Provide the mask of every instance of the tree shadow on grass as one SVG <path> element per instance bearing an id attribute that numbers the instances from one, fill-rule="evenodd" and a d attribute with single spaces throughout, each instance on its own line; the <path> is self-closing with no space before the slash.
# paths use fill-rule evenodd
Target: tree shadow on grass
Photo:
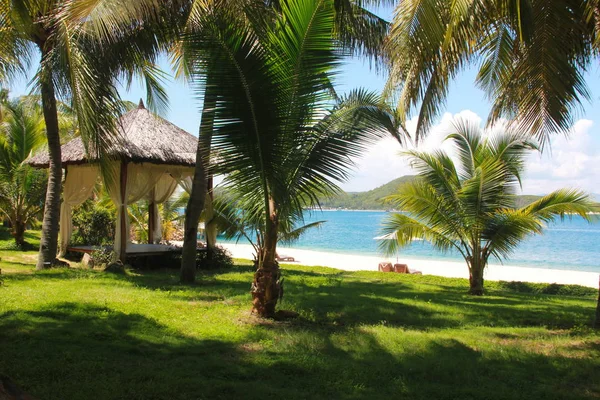
<path id="1" fill-rule="evenodd" d="M 82 270 L 78 270 L 67 268 L 58 268 L 47 271 L 31 271 L 26 273 L 4 274 L 8 285 L 11 281 L 15 281 L 48 280 L 63 280 L 76 279 L 81 277 L 83 275 L 79 272 Z"/>
<path id="2" fill-rule="evenodd" d="M 62 303 L 37 311 L 4 313 L 0 318 L 0 339 L 5 344 L 0 361 L 1 370 L 41 399 L 172 399 L 244 397 L 248 390 L 253 390 L 257 397 L 268 395 L 269 387 L 255 385 L 252 370 L 235 344 L 213 339 L 200 340 L 184 336 L 153 320 L 138 314 L 127 314 L 92 304 Z"/>
<path id="3" fill-rule="evenodd" d="M 503 327 L 547 327 L 564 329 L 592 324 L 594 301 L 588 298 L 574 302 L 550 301 L 554 296 L 538 296 L 516 293 L 495 293 L 491 296 L 475 297 L 466 294 L 462 288 L 452 287 L 442 289 L 433 285 L 430 293 L 415 279 L 404 281 L 399 277 L 390 281 L 375 282 L 366 280 L 349 279 L 347 273 L 323 274 L 311 271 L 285 270 L 285 295 L 280 307 L 300 312 L 303 318 L 321 325 L 344 326 L 373 325 L 382 324 L 426 331 L 436 329 L 476 326 Z M 168 292 L 171 298 L 191 302 L 207 302 L 224 301 L 233 297 L 238 301 L 244 301 L 248 296 L 251 278 L 244 269 L 234 268 L 200 274 L 197 285 L 179 285 L 177 271 L 138 271 L 125 275 L 105 275 L 101 273 L 83 270 L 68 270 L 28 275 L 11 275 L 9 279 L 67 279 L 85 277 L 104 277 L 96 283 L 110 288 L 116 282 L 129 284 L 135 287 Z M 240 276 L 234 277 L 232 272 L 237 272 Z"/>
<path id="4" fill-rule="evenodd" d="M 259 330 L 236 342 L 185 336 L 175 330 L 139 314 L 127 314 L 93 304 L 59 303 L 34 311 L 9 312 L 0 316 L 0 340 L 3 346 L 0 362 L 0 371 L 10 376 L 26 390 L 41 399 L 230 399 L 234 398 L 255 399 L 274 398 L 297 399 L 376 399 L 395 398 L 418 399 L 520 399 L 543 398 L 584 399 L 598 396 L 599 360 L 543 356 L 527 353 L 508 355 L 498 352 L 481 353 L 457 340 L 419 336 L 390 338 L 393 343 L 385 345 L 369 332 L 341 327 L 333 330 L 292 324 L 274 324 L 270 330 Z M 275 343 L 270 346 L 262 345 L 262 339 Z M 288 341 L 276 344 L 285 337 Z"/>
<path id="5" fill-rule="evenodd" d="M 282 307 L 305 311 L 316 321 L 331 322 L 346 325 L 375 324 L 381 323 L 391 326 L 400 326 L 411 329 L 420 330 L 473 326 L 512 327 L 539 327 L 570 328 L 584 324 L 588 325 L 592 323 L 594 302 L 589 299 L 580 300 L 586 304 L 553 301 L 524 294 L 503 294 L 494 296 L 474 297 L 457 290 L 438 290 L 428 293 L 410 283 L 394 282 L 367 282 L 340 279 L 337 283 L 325 282 L 321 285 L 315 285 L 305 279 L 291 279 L 286 282 L 286 296 Z"/>

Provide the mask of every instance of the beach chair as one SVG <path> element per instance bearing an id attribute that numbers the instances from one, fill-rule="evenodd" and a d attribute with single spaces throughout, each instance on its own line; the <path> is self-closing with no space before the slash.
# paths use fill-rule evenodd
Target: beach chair
<path id="1" fill-rule="evenodd" d="M 383 263 L 379 263 L 378 270 L 378 271 L 385 272 L 390 272 L 393 270 L 392 263 L 388 262 L 381 262 Z"/>
<path id="2" fill-rule="evenodd" d="M 276 254 L 276 259 L 277 261 L 290 262 L 295 262 L 295 261 L 294 257 L 292 257 L 284 255 L 279 256 L 281 255 Z"/>
<path id="3" fill-rule="evenodd" d="M 406 274 L 409 273 L 409 270 L 407 265 L 406 264 L 402 264 L 396 263 L 393 267 L 394 272 L 398 273 L 402 273 Z"/>

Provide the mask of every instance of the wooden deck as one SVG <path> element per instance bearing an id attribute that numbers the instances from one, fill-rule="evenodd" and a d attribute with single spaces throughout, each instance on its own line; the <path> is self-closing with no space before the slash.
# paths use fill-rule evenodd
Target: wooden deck
<path id="1" fill-rule="evenodd" d="M 127 246 L 126 254 L 129 256 L 142 256 L 161 255 L 167 253 L 174 253 L 181 252 L 182 248 L 177 246 L 156 244 L 136 244 L 132 243 Z M 80 246 L 74 246 L 68 247 L 68 251 L 83 253 L 91 253 L 103 249 L 112 250 L 112 246 L 87 246 L 84 245 Z M 200 248 L 196 250 L 200 252 L 207 250 L 204 248 Z"/>

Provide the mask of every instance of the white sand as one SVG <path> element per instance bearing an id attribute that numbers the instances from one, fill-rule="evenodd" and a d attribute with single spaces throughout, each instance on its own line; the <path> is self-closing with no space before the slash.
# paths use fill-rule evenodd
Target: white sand
<path id="1" fill-rule="evenodd" d="M 485 274 L 485 280 L 517 281 L 548 283 L 575 284 L 596 288 L 598 287 L 599 273 L 564 270 L 536 268 L 490 264 Z M 295 258 L 297 264 L 312 266 L 325 266 L 349 271 L 366 270 L 372 271 L 377 270 L 378 264 L 383 261 L 388 261 L 395 263 L 395 259 L 373 256 L 367 256 L 307 250 L 292 248 L 278 248 L 279 256 L 290 256 Z M 418 259 L 399 257 L 399 262 L 407 264 L 410 269 L 420 270 L 424 274 L 448 277 L 468 278 L 468 270 L 465 262 L 451 261 L 443 261 L 431 259 Z M 247 244 L 218 243 L 230 251 L 234 258 L 253 259 L 254 248 Z"/>

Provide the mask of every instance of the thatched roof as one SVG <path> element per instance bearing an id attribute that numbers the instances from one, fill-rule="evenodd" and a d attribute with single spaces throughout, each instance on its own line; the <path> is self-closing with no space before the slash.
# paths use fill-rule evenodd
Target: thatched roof
<path id="1" fill-rule="evenodd" d="M 153 114 L 145 108 L 141 100 L 138 108 L 130 111 L 121 116 L 118 124 L 119 134 L 113 146 L 114 150 L 110 152 L 110 156 L 130 162 L 147 162 L 157 164 L 163 164 L 189 166 L 194 166 L 197 147 L 197 138 L 166 120 Z M 88 159 L 81 138 L 76 138 L 63 145 L 61 149 L 63 165 L 82 164 L 95 161 Z M 27 162 L 36 167 L 48 167 L 49 163 L 48 153 L 44 151 L 30 158 Z"/>

